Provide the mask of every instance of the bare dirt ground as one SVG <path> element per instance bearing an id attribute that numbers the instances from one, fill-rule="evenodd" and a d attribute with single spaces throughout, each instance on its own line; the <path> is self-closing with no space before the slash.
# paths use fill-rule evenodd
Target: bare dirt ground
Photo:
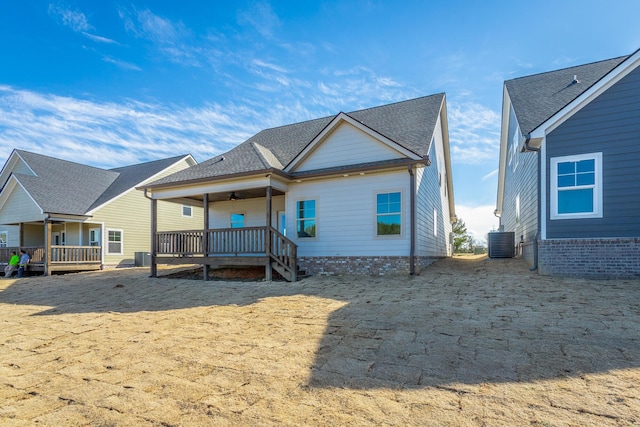
<path id="1" fill-rule="evenodd" d="M 311 277 L 298 282 L 199 281 L 187 279 L 149 278 L 147 269 L 131 269 L 0 281 L 0 426 L 89 426 L 228 426 L 368 425 L 405 426 L 620 426 L 640 424 L 640 281 L 603 281 L 540 277 L 518 260 L 456 258 L 437 262 L 417 277 Z"/>

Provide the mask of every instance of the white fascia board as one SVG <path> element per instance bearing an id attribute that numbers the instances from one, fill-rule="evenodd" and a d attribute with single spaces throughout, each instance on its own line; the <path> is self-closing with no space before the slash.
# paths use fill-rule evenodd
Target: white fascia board
<path id="1" fill-rule="evenodd" d="M 329 134 L 344 122 L 348 123 L 373 138 L 381 142 L 394 150 L 411 159 L 418 160 L 422 159 L 417 154 L 405 148 L 381 134 L 359 122 L 346 114 L 341 112 L 305 147 L 283 170 L 288 173 L 293 172 L 311 153 L 325 138 Z"/>
<path id="2" fill-rule="evenodd" d="M 38 176 L 37 175 L 25 160 L 20 156 L 18 152 L 14 149 L 3 167 L 0 171 L 0 188 L 7 182 L 10 176 L 14 171 L 16 164 L 21 160 L 25 165 L 31 172 L 34 176 Z"/>
<path id="3" fill-rule="evenodd" d="M 168 169 L 183 161 L 187 161 L 188 166 L 190 162 L 188 161 L 189 157 L 193 162 L 197 163 L 193 157 L 189 154 L 180 159 L 159 172 L 128 189 L 115 196 L 109 200 L 91 210 L 86 213 L 86 215 L 91 216 L 95 214 L 95 212 L 101 209 L 111 203 L 117 200 L 127 194 L 135 190 L 139 187 L 145 184 L 153 181 Z"/>
<path id="4" fill-rule="evenodd" d="M 446 96 L 444 95 L 440 110 L 440 124 L 441 128 L 443 149 L 445 164 L 447 183 L 446 181 L 449 206 L 449 211 L 450 221 L 453 225 L 457 220 L 457 216 L 455 210 L 454 192 L 453 183 L 453 175 L 451 163 L 450 146 L 448 128 L 448 124 L 446 100 Z M 431 142 L 434 139 L 432 135 Z"/>
<path id="5" fill-rule="evenodd" d="M 511 103 L 506 85 L 503 85 L 503 92 L 502 114 L 501 125 L 499 161 L 498 184 L 495 215 L 500 216 L 502 215 L 504 200 L 504 196 L 506 173 L 507 160 L 508 142 L 508 134 Z"/>
<path id="6" fill-rule="evenodd" d="M 593 100 L 622 79 L 634 70 L 640 65 L 640 49 L 620 64 L 578 97 L 531 132 L 530 138 L 534 140 L 540 139 L 541 143 L 544 137 L 570 118 Z"/>

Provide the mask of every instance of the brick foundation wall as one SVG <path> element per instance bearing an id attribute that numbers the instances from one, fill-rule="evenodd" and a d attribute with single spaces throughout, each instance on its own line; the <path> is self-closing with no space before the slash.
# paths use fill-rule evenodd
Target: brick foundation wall
<path id="1" fill-rule="evenodd" d="M 300 269 L 305 271 L 311 275 L 334 275 L 349 274 L 370 275 L 375 276 L 389 274 L 410 274 L 410 261 L 408 257 L 377 256 L 373 257 L 361 256 L 362 257 L 355 256 L 351 257 L 298 257 L 298 265 Z M 422 269 L 441 258 L 429 257 L 415 257 L 415 268 L 418 275 Z"/>
<path id="2" fill-rule="evenodd" d="M 640 238 L 613 238 L 609 239 L 560 239 L 544 240 L 539 242 L 539 273 L 545 275 L 570 276 L 597 278 L 640 278 Z"/>

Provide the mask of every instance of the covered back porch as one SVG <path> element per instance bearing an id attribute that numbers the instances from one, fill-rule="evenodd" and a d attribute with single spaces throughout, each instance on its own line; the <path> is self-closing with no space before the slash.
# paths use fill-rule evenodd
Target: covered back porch
<path id="1" fill-rule="evenodd" d="M 27 271 L 38 272 L 47 275 L 56 272 L 98 270 L 102 269 L 102 247 L 100 243 L 101 224 L 91 224 L 75 221 L 70 222 L 60 219 L 53 219 L 47 218 L 42 221 L 36 221 L 14 224 L 17 230 L 18 240 L 10 246 L 0 247 L 0 266 L 6 266 L 13 251 L 20 255 L 20 250 L 24 250 L 31 256 Z"/>
<path id="2" fill-rule="evenodd" d="M 285 192 L 270 185 L 256 187 L 254 182 L 252 187 L 237 185 L 231 187 L 221 186 L 213 191 L 209 188 L 198 194 L 195 189 L 172 191 L 168 192 L 154 191 L 152 196 L 147 195 L 151 202 L 151 276 L 157 276 L 157 264 L 202 264 L 204 281 L 209 279 L 209 268 L 264 266 L 266 280 L 272 280 L 273 269 L 288 281 L 296 281 L 300 274 L 297 264 L 297 245 L 286 236 L 283 230 L 278 230 L 278 221 L 274 215 L 273 206 L 273 196 L 284 196 Z M 158 231 L 157 204 L 158 199 L 204 207 L 204 221 L 202 230 Z M 246 209 L 250 210 L 243 215 L 251 217 L 251 221 L 234 222 L 234 202 L 242 200 Z M 227 224 L 227 227 L 210 227 L 211 222 L 217 225 Z M 253 225 L 259 222 L 266 225 Z"/>

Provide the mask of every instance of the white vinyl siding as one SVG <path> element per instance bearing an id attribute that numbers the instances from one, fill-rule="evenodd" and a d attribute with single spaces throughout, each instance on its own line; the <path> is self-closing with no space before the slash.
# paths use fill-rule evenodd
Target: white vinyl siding
<path id="1" fill-rule="evenodd" d="M 334 130 L 325 140 L 320 142 L 318 146 L 311 154 L 296 170 L 301 171 L 320 169 L 330 167 L 351 165 L 393 159 L 402 158 L 402 155 L 381 142 L 374 139 L 370 136 L 350 124 L 344 123 Z"/>
<path id="2" fill-rule="evenodd" d="M 43 221 L 45 216 L 27 193 L 23 189 L 20 185 L 15 185 L 11 191 L 5 203 L 0 211 L 0 224 L 5 224 L 25 222 Z M 11 185 L 10 183 L 6 185 Z"/>
<path id="3" fill-rule="evenodd" d="M 266 222 L 266 198 L 256 198 L 254 199 L 242 199 L 232 202 L 231 201 L 211 203 L 209 210 L 209 226 L 213 229 L 222 229 L 230 227 L 230 214 L 240 212 L 244 213 L 244 227 L 254 227 L 265 226 Z M 284 196 L 275 196 L 272 200 L 272 223 L 274 227 L 277 222 L 277 211 L 284 211 Z"/>
<path id="4" fill-rule="evenodd" d="M 326 180 L 297 183 L 291 185 L 287 198 L 287 229 L 296 230 L 296 214 L 297 200 L 316 200 L 317 237 L 313 239 L 298 238 L 296 233 L 287 233 L 298 245 L 298 255 L 306 256 L 407 256 L 409 252 L 409 236 L 408 221 L 402 221 L 402 236 L 389 239 L 377 237 L 375 232 L 376 216 L 376 194 L 402 191 L 402 212 L 409 212 L 408 192 L 409 176 L 406 170 L 385 173 L 361 175 Z"/>

